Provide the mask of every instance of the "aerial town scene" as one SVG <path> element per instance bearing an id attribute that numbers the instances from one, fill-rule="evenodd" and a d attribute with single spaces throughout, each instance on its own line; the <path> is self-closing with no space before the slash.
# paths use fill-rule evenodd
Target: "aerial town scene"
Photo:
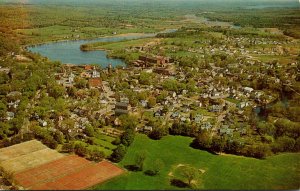
<path id="1" fill-rule="evenodd" d="M 300 189 L 300 2 L 296 0 L 150 0 L 0 0 L 0 190 L 296 190 Z"/>

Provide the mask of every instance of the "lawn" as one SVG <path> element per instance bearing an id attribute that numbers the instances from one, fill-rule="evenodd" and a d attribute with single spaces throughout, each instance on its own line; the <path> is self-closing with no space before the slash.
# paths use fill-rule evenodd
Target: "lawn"
<path id="1" fill-rule="evenodd" d="M 210 112 L 207 110 L 203 108 L 198 108 L 196 111 L 196 113 L 199 113 L 205 116 L 216 116 L 215 113 L 211 112 Z"/>
<path id="2" fill-rule="evenodd" d="M 112 144 L 112 140 L 113 141 L 116 139 L 114 138 L 100 133 L 96 133 L 95 135 L 96 136 L 92 138 L 94 142 L 94 145 L 90 145 L 82 141 L 76 141 L 74 142 L 80 143 L 84 145 L 90 149 L 96 149 L 103 152 L 104 153 L 106 157 L 108 157 L 113 153 L 113 149 L 117 148 L 116 147 L 116 146 Z"/>
<path id="3" fill-rule="evenodd" d="M 135 190 L 138 189 L 178 189 L 170 184 L 170 178 L 169 174 L 171 170 L 179 164 L 190 164 L 197 168 L 205 170 L 202 176 L 202 184 L 201 188 L 206 189 L 295 189 L 299 188 L 300 184 L 297 180 L 300 180 L 300 153 L 291 153 L 278 155 L 270 157 L 265 160 L 261 160 L 231 155 L 214 155 L 204 151 L 194 149 L 188 146 L 193 138 L 177 136 L 168 136 L 158 141 L 151 140 L 145 135 L 138 134 L 135 139 L 134 143 L 129 148 L 127 154 L 123 160 L 118 165 L 123 168 L 126 165 L 134 164 L 134 159 L 135 153 L 142 150 L 146 150 L 148 154 L 145 163 L 144 170 L 147 170 L 155 159 L 161 159 L 164 163 L 164 167 L 159 175 L 155 176 L 147 176 L 140 172 L 127 172 L 126 174 L 100 185 L 93 187 L 93 189 L 118 190 L 125 189 Z"/>
<path id="4" fill-rule="evenodd" d="M 96 145 L 104 147 L 106 149 L 112 150 L 116 148 L 116 146 L 111 143 L 115 138 L 105 135 L 101 134 L 99 136 L 98 134 L 96 138 L 94 138 L 94 141 Z"/>
<path id="5" fill-rule="evenodd" d="M 293 62 L 294 56 L 290 56 L 276 55 L 269 55 L 267 54 L 263 55 L 259 55 L 251 54 L 251 56 L 252 56 L 263 62 L 270 62 L 276 60 L 280 63 L 283 64 L 287 64 Z"/>
<path id="6" fill-rule="evenodd" d="M 142 46 L 147 43 L 154 41 L 154 39 L 152 38 L 148 38 L 146 39 L 128 40 L 121 41 L 117 42 L 100 42 L 89 44 L 87 45 L 89 46 L 93 49 L 103 49 L 108 50 L 123 49 L 128 47 L 137 46 Z"/>

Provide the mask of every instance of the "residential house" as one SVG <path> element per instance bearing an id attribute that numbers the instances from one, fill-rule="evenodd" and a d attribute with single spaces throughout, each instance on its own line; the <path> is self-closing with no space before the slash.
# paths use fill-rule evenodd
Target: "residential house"
<path id="1" fill-rule="evenodd" d="M 45 127 L 48 125 L 47 121 L 40 119 L 38 119 L 38 121 L 40 125 L 40 126 Z"/>
<path id="2" fill-rule="evenodd" d="M 243 108 L 248 106 L 251 104 L 248 102 L 241 102 L 237 104 L 237 106 L 239 109 L 243 109 Z"/>
<path id="3" fill-rule="evenodd" d="M 221 112 L 223 110 L 223 106 L 221 105 L 212 105 L 212 107 L 210 109 L 211 112 Z"/>
<path id="4" fill-rule="evenodd" d="M 12 108 L 15 109 L 19 106 L 20 100 L 16 100 L 15 102 L 12 101 L 7 104 L 8 106 L 8 108 Z"/>
<path id="5" fill-rule="evenodd" d="M 244 87 L 243 89 L 245 93 L 251 93 L 254 89 L 250 87 Z"/>
<path id="6" fill-rule="evenodd" d="M 202 114 L 198 114 L 194 117 L 193 121 L 194 119 L 195 123 L 200 124 L 201 122 L 204 118 Z"/>
<path id="7" fill-rule="evenodd" d="M 98 88 L 102 89 L 103 88 L 102 81 L 100 78 L 91 78 L 90 80 L 89 78 L 88 84 L 89 82 L 89 87 L 92 88 Z"/>
<path id="8" fill-rule="evenodd" d="M 171 118 L 175 119 L 173 118 L 179 118 L 181 116 L 179 112 L 175 111 L 177 112 L 173 112 L 171 115 Z"/>
<path id="9" fill-rule="evenodd" d="M 213 127 L 211 123 L 210 122 L 206 122 L 202 124 L 201 127 L 202 130 L 209 130 Z"/>
<path id="10" fill-rule="evenodd" d="M 153 129 L 153 127 L 151 126 L 144 126 L 143 131 L 145 133 L 151 132 Z"/>
<path id="11" fill-rule="evenodd" d="M 92 73 L 91 77 L 94 78 L 100 78 L 100 72 L 96 71 L 95 66 L 94 69 L 92 72 Z"/>
<path id="12" fill-rule="evenodd" d="M 146 100 L 141 100 L 141 103 L 142 107 L 147 107 L 148 103 L 148 101 Z"/>
<path id="13" fill-rule="evenodd" d="M 9 69 L 11 68 L 4 68 L 0 66 L 0 73 L 2 73 L 9 74 L 11 70 Z"/>
<path id="14" fill-rule="evenodd" d="M 225 134 L 226 135 L 233 136 L 233 132 L 234 130 L 229 128 L 229 125 L 222 125 L 220 129 L 219 130 L 220 135 L 224 135 Z"/>
<path id="15" fill-rule="evenodd" d="M 94 67 L 90 65 L 85 65 L 84 68 L 86 71 L 89 71 L 94 69 Z"/>
<path id="16" fill-rule="evenodd" d="M 15 113 L 13 112 L 6 112 L 7 116 L 6 119 L 9 120 L 13 119 L 15 117 Z"/>
<path id="17" fill-rule="evenodd" d="M 118 102 L 117 102 L 115 106 L 115 116 L 118 116 L 124 114 L 128 114 L 129 112 L 129 105 L 128 103 Z"/>

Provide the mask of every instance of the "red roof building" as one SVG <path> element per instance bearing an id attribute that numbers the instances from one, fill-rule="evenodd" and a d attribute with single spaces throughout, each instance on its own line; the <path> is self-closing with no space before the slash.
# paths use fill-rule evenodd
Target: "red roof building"
<path id="1" fill-rule="evenodd" d="M 84 69 L 87 70 L 93 70 L 93 66 L 89 65 L 85 65 Z"/>
<path id="2" fill-rule="evenodd" d="M 90 88 L 101 88 L 102 86 L 102 80 L 99 78 L 93 78 L 89 79 L 89 84 Z"/>

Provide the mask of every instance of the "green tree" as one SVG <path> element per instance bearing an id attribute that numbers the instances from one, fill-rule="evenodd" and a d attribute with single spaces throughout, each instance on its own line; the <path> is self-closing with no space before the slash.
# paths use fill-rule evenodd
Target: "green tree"
<path id="1" fill-rule="evenodd" d="M 94 137 L 95 133 L 95 131 L 93 127 L 89 124 L 85 126 L 84 132 L 87 136 L 92 137 Z"/>
<path id="2" fill-rule="evenodd" d="M 145 72 L 141 72 L 139 78 L 139 83 L 143 85 L 149 85 L 151 84 L 151 80 L 153 77 L 154 76 L 150 73 Z"/>
<path id="3" fill-rule="evenodd" d="M 135 159 L 135 165 L 137 170 L 139 171 L 143 171 L 144 165 L 145 160 L 147 156 L 147 152 L 145 151 L 140 151 L 136 154 Z"/>
<path id="4" fill-rule="evenodd" d="M 158 175 L 164 167 L 164 164 L 162 160 L 161 159 L 157 159 L 152 162 L 152 166 L 149 170 L 145 171 L 145 174 L 152 176 Z"/>
<path id="5" fill-rule="evenodd" d="M 126 153 L 126 147 L 124 145 L 120 144 L 116 149 L 114 149 L 112 154 L 110 158 L 111 160 L 112 161 L 117 163 L 121 161 L 124 157 Z"/>
<path id="6" fill-rule="evenodd" d="M 226 144 L 226 141 L 224 137 L 218 136 L 213 136 L 212 139 L 211 149 L 215 152 L 223 152 Z"/>
<path id="7" fill-rule="evenodd" d="M 210 150 L 212 145 L 212 139 L 208 131 L 204 130 L 206 131 L 201 132 L 193 141 L 192 145 L 197 148 L 202 149 Z"/>
<path id="8" fill-rule="evenodd" d="M 10 129 L 10 125 L 6 123 L 2 122 L 0 122 L 0 128 L 1 126 L 0 131 L 0 138 L 3 139 L 7 137 L 13 133 Z"/>
<path id="9" fill-rule="evenodd" d="M 161 103 L 161 102 L 165 100 L 168 95 L 168 92 L 166 91 L 162 91 L 156 98 L 157 102 Z"/>
<path id="10" fill-rule="evenodd" d="M 4 95 L 8 94 L 11 90 L 11 88 L 9 84 L 0 84 L 0 95 Z"/>
<path id="11" fill-rule="evenodd" d="M 88 153 L 88 151 L 86 147 L 83 143 L 77 143 L 76 145 L 75 143 L 74 151 L 76 154 L 83 157 L 87 155 Z"/>
<path id="12" fill-rule="evenodd" d="M 91 89 L 90 94 L 92 97 L 98 98 L 100 95 L 100 91 L 97 89 Z"/>
<path id="13" fill-rule="evenodd" d="M 60 144 L 62 144 L 64 141 L 64 136 L 62 132 L 58 131 L 56 131 L 53 136 L 54 139 Z"/>
<path id="14" fill-rule="evenodd" d="M 125 115 L 121 115 L 119 118 L 121 122 L 122 126 L 125 130 L 128 129 L 135 129 L 138 123 L 138 121 L 137 117 L 136 117 L 132 115 L 128 115 L 124 114 Z"/>
<path id="15" fill-rule="evenodd" d="M 11 128 L 11 130 L 15 133 L 13 134 L 17 134 L 21 128 L 22 128 L 25 116 L 23 115 L 19 115 L 18 113 L 14 119 L 10 120 Z"/>
<path id="16" fill-rule="evenodd" d="M 299 152 L 300 152 L 300 137 L 298 137 L 295 142 L 294 151 Z"/>
<path id="17" fill-rule="evenodd" d="M 74 85 L 76 88 L 81 89 L 88 87 L 88 81 L 80 77 L 76 77 L 74 80 L 75 84 Z"/>
<path id="18" fill-rule="evenodd" d="M 126 129 L 125 131 L 121 136 L 121 143 L 126 146 L 130 146 L 134 140 L 135 134 L 134 130 L 132 129 Z"/>
<path id="19" fill-rule="evenodd" d="M 293 151 L 294 149 L 295 144 L 295 140 L 292 138 L 285 136 L 281 137 L 279 137 L 272 146 L 273 146 L 272 148 L 273 152 L 284 152 Z"/>
<path id="20" fill-rule="evenodd" d="M 7 117 L 6 116 L 7 108 L 6 104 L 2 102 L 2 99 L 0 102 L 0 119 L 3 118 Z"/>
<path id="21" fill-rule="evenodd" d="M 288 110 L 288 115 L 289 119 L 296 122 L 300 122 L 300 106 L 297 106 L 293 107 L 289 107 Z"/>
<path id="22" fill-rule="evenodd" d="M 76 94 L 77 90 L 77 88 L 73 86 L 68 88 L 67 87 L 67 92 L 69 96 L 74 98 Z"/>
<path id="23" fill-rule="evenodd" d="M 267 122 L 259 122 L 257 127 L 258 131 L 261 135 L 268 134 L 266 135 L 271 135 L 271 136 L 275 135 L 276 131 L 276 127 L 271 123 Z"/>
<path id="24" fill-rule="evenodd" d="M 50 84 L 49 86 L 48 84 L 48 92 L 50 96 L 55 98 L 56 99 L 64 95 L 65 93 L 65 88 L 62 86 L 54 84 Z"/>
<path id="25" fill-rule="evenodd" d="M 179 173 L 180 171 L 181 176 L 187 180 L 187 185 L 188 183 L 189 187 L 192 187 L 192 181 L 196 179 L 199 175 L 198 169 L 195 168 L 189 165 L 185 165 L 178 167 Z"/>
<path id="26" fill-rule="evenodd" d="M 105 155 L 104 152 L 101 151 L 95 148 L 93 148 L 90 152 L 89 150 L 90 159 L 97 162 L 101 161 L 104 157 L 105 159 Z"/>
<path id="27" fill-rule="evenodd" d="M 56 149 L 58 145 L 57 141 L 52 137 L 50 136 L 46 136 L 43 140 L 42 138 L 42 142 L 50 148 L 52 149 Z"/>
<path id="28" fill-rule="evenodd" d="M 62 147 L 62 151 L 65 152 L 74 152 L 75 146 L 74 142 L 69 142 L 71 143 L 64 143 Z"/>
<path id="29" fill-rule="evenodd" d="M 151 95 L 148 99 L 148 106 L 149 108 L 153 108 L 156 104 L 156 98 L 152 96 Z"/>
<path id="30" fill-rule="evenodd" d="M 270 155 L 271 151 L 270 150 L 270 146 L 267 144 L 259 143 L 261 144 L 256 145 L 254 149 L 254 154 L 252 155 L 256 158 L 262 159 L 266 158 L 266 156 Z"/>
<path id="31" fill-rule="evenodd" d="M 149 138 L 156 140 L 160 140 L 162 137 L 167 135 L 167 133 L 168 133 L 166 128 L 160 127 L 154 127 L 152 131 L 150 132 L 148 136 L 149 136 Z"/>

